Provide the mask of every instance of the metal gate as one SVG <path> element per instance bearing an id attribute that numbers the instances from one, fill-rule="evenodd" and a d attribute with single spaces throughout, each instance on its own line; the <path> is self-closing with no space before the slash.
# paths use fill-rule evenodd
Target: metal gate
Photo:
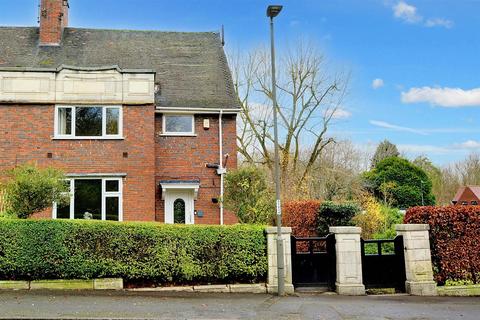
<path id="1" fill-rule="evenodd" d="M 295 287 L 313 286 L 335 288 L 336 267 L 335 264 L 336 259 L 335 252 L 335 234 L 330 234 L 325 237 L 291 237 L 292 255 L 292 271 L 293 283 Z"/>
<path id="2" fill-rule="evenodd" d="M 366 288 L 394 288 L 399 292 L 405 292 L 405 282 L 406 278 L 405 271 L 403 240 L 403 236 L 398 236 L 393 239 L 371 240 L 361 240 L 362 269 L 363 277 L 363 282 Z"/>

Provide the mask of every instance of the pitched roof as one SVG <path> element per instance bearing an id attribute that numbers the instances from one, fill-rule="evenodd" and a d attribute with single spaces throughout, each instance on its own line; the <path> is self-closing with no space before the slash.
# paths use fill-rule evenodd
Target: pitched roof
<path id="1" fill-rule="evenodd" d="M 454 200 L 453 198 L 452 202 L 458 202 L 461 198 L 464 193 L 467 189 L 470 189 L 473 194 L 479 199 L 480 199 L 480 186 L 462 186 L 464 187 L 460 187 L 455 195 Z"/>
<path id="2" fill-rule="evenodd" d="M 157 106 L 185 108 L 238 108 L 238 103 L 233 90 L 232 79 L 218 32 L 174 32 L 65 28 L 61 46 L 38 46 L 38 27 L 0 27 L 0 67 L 45 68 L 57 67 L 62 64 L 80 67 L 98 67 L 116 65 L 123 69 L 154 69 L 156 73 L 156 82 L 161 87 L 156 97 Z"/>

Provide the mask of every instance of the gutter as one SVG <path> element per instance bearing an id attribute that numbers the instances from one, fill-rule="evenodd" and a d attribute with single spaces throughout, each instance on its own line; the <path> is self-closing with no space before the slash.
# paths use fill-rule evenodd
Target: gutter
<path id="1" fill-rule="evenodd" d="M 196 108 L 192 108 L 188 107 L 188 108 L 165 107 L 160 107 L 156 106 L 155 113 L 162 113 L 185 114 L 214 114 L 218 113 L 229 114 L 237 114 L 241 112 L 241 108 Z"/>

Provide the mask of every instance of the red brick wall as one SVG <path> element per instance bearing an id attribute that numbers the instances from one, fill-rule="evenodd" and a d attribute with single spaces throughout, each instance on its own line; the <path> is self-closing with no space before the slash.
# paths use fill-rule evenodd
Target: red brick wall
<path id="1" fill-rule="evenodd" d="M 63 0 L 41 0 L 40 13 L 40 19 L 39 38 L 41 44 L 59 44 L 61 40 L 62 36 L 63 28 L 68 25 L 68 6 L 63 6 Z"/>
<path id="2" fill-rule="evenodd" d="M 200 179 L 198 198 L 195 202 L 195 210 L 202 210 L 204 214 L 203 218 L 195 217 L 195 224 L 220 224 L 219 203 L 212 203 L 212 198 L 220 198 L 220 178 L 216 173 L 216 169 L 206 168 L 205 163 L 219 163 L 219 136 L 218 115 L 204 115 L 200 114 L 195 116 L 195 137 L 185 137 L 161 136 L 162 128 L 162 116 L 158 113 L 155 119 L 156 133 L 155 137 L 156 181 L 157 186 L 160 180 L 173 179 Z M 223 115 L 223 153 L 230 155 L 227 165 L 227 169 L 237 168 L 236 144 L 236 119 L 234 115 Z M 164 222 L 164 202 L 161 198 L 161 189 L 157 187 L 156 198 L 156 220 Z M 224 223 L 229 224 L 237 222 L 236 216 L 229 212 L 225 211 L 224 216 Z M 211 127 L 207 130 L 203 128 L 203 120 L 209 118 Z"/>
<path id="3" fill-rule="evenodd" d="M 126 173 L 123 183 L 123 210 L 124 220 L 164 221 L 164 203 L 158 183 L 164 179 L 200 179 L 198 198 L 195 202 L 195 209 L 204 211 L 204 218 L 195 217 L 195 223 L 216 224 L 220 223 L 219 204 L 212 203 L 212 198 L 218 198 L 220 194 L 220 178 L 214 169 L 205 168 L 205 163 L 219 163 L 218 115 L 196 115 L 195 127 L 196 137 L 170 137 L 160 136 L 162 129 L 162 119 L 160 114 L 154 115 L 154 106 L 124 106 L 123 113 L 124 140 L 52 140 L 54 121 L 54 105 L 0 105 L 0 171 L 11 168 L 18 164 L 35 161 L 41 167 L 52 166 L 63 169 L 67 173 Z M 236 121 L 234 115 L 223 115 L 223 142 L 224 152 L 230 155 L 227 165 L 228 170 L 237 167 L 236 145 Z M 229 224 L 237 222 L 236 216 L 225 209 L 224 222 Z M 210 129 L 205 130 L 202 123 L 205 118 L 210 119 Z M 51 217 L 50 209 L 35 217 Z M 123 157 L 123 152 L 128 152 L 128 158 Z M 52 153 L 52 158 L 48 158 L 46 153 Z"/>
<path id="4" fill-rule="evenodd" d="M 155 220 L 155 184 L 154 177 L 155 173 L 154 144 L 154 106 L 124 106 L 123 111 L 123 126 L 124 140 L 52 140 L 54 129 L 54 105 L 0 105 L 0 171 L 13 167 L 17 164 L 35 161 L 40 167 L 51 166 L 61 168 L 67 173 L 126 173 L 123 184 L 123 210 L 124 220 Z M 51 217 L 51 210 L 37 216 Z M 52 153 L 53 157 L 47 159 L 47 153 Z M 128 158 L 123 157 L 123 152 L 128 152 Z"/>

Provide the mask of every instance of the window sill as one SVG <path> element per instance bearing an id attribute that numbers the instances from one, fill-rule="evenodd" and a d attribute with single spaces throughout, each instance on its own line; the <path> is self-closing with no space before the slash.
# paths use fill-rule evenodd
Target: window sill
<path id="1" fill-rule="evenodd" d="M 126 138 L 122 137 L 99 137 L 101 136 L 95 137 L 97 136 L 89 137 L 63 137 L 59 136 L 57 137 L 53 137 L 50 139 L 55 140 L 123 140 Z"/>
<path id="2" fill-rule="evenodd" d="M 158 135 L 160 136 L 169 137 L 195 137 L 198 135 L 194 133 L 162 133 Z"/>

